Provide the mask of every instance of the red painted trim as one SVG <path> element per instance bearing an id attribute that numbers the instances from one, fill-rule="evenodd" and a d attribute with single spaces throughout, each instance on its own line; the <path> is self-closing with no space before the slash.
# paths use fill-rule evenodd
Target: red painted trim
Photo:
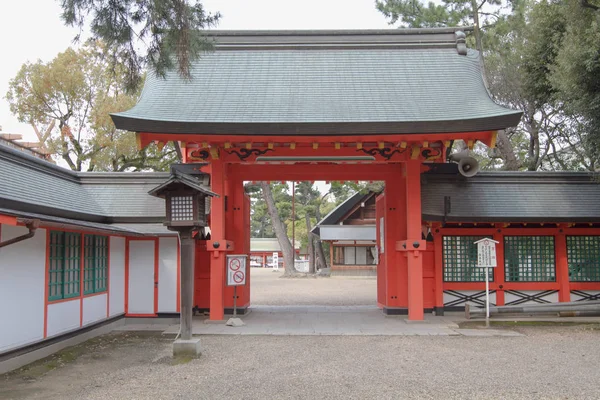
<path id="1" fill-rule="evenodd" d="M 111 238 L 109 235 L 107 238 L 107 260 L 106 283 L 106 292 L 107 296 L 106 307 L 106 317 L 109 318 L 110 314 L 110 270 L 111 262 L 110 264 L 111 256 L 111 248 L 110 241 L 111 243 Z"/>
<path id="2" fill-rule="evenodd" d="M 181 242 L 179 236 L 177 236 L 177 262 L 176 293 L 177 298 L 176 299 L 176 312 L 180 313 L 181 299 Z"/>
<path id="3" fill-rule="evenodd" d="M 306 180 L 310 181 L 319 180 L 331 181 L 388 180 L 396 182 L 398 179 L 398 166 L 390 164 L 332 164 L 327 166 L 312 164 L 299 166 L 291 164 L 250 164 L 246 165 L 238 164 L 228 164 L 229 172 L 242 180 L 249 181 L 275 181 Z"/>
<path id="4" fill-rule="evenodd" d="M 227 135 L 191 134 L 177 134 L 140 132 L 139 136 L 142 148 L 154 141 L 158 141 L 167 142 L 176 139 L 183 142 L 188 146 L 193 143 L 198 143 L 207 142 L 211 145 L 221 145 L 226 142 L 244 144 L 249 142 L 260 143 L 321 143 L 333 146 L 333 142 L 349 142 L 353 143 L 360 142 L 400 142 L 415 143 L 425 141 L 439 141 L 461 139 L 480 140 L 484 142 L 488 142 L 495 131 L 477 131 L 473 132 L 454 132 L 423 134 L 391 134 L 324 136 L 286 136 L 282 135 L 264 136 Z"/>
<path id="5" fill-rule="evenodd" d="M 570 282 L 570 290 L 591 290 L 600 291 L 600 282 Z"/>
<path id="6" fill-rule="evenodd" d="M 125 295 L 124 301 L 125 299 L 124 310 L 125 314 L 129 313 L 128 312 L 128 308 L 129 298 L 128 299 L 129 291 L 129 262 L 130 242 L 130 238 L 126 238 L 125 247 L 125 272 L 124 270 L 125 279 L 124 292 L 125 290 L 124 297 Z"/>
<path id="7" fill-rule="evenodd" d="M 504 290 L 558 290 L 559 286 L 558 282 L 506 282 L 502 284 Z M 485 282 L 443 282 L 443 290 L 483 290 L 485 287 Z M 499 283 L 495 281 L 490 283 L 490 289 L 496 290 L 499 289 Z"/>
<path id="8" fill-rule="evenodd" d="M 101 295 L 108 294 L 108 292 L 107 291 L 104 291 L 100 292 L 87 294 L 83 296 L 84 299 L 87 298 L 93 297 Z"/>
<path id="9" fill-rule="evenodd" d="M 65 228 L 61 226 L 59 227 L 52 224 L 46 221 L 40 221 L 40 229 L 48 229 L 54 231 L 58 231 L 72 233 L 79 233 L 91 235 L 106 236 L 127 237 L 123 234 L 104 232 L 100 230 L 94 231 L 89 231 L 89 230 Z M 25 224 L 19 222 L 18 225 L 25 226 Z"/>
<path id="10" fill-rule="evenodd" d="M 62 303 L 73 301 L 80 301 L 81 303 L 81 296 L 77 296 L 75 297 L 68 298 L 64 299 L 60 299 L 51 301 L 48 301 L 48 305 L 52 305 Z"/>
<path id="11" fill-rule="evenodd" d="M 158 313 L 158 300 L 159 292 L 158 288 L 159 284 L 159 238 L 155 238 L 154 259 L 154 314 Z"/>
<path id="12" fill-rule="evenodd" d="M 85 253 L 85 234 L 81 232 L 80 243 L 80 250 L 81 254 L 80 261 L 80 292 L 79 296 L 80 300 L 80 327 L 84 326 L 83 325 L 83 306 L 84 286 L 85 272 L 84 268 L 85 260 L 84 261 Z"/>
<path id="13" fill-rule="evenodd" d="M 48 318 L 48 302 L 49 292 L 48 294 L 49 286 L 49 269 L 50 265 L 49 261 L 50 253 L 50 231 L 46 229 L 46 246 L 45 269 L 45 277 L 44 300 L 44 313 L 43 336 L 44 340 L 47 336 Z"/>
<path id="14" fill-rule="evenodd" d="M 563 228 L 558 227 L 542 228 L 488 228 L 466 227 L 462 228 L 438 228 L 441 235 L 446 236 L 468 236 L 491 235 L 498 233 L 500 233 L 505 236 L 553 236 L 559 234 L 561 229 L 565 235 L 600 235 L 600 228 Z"/>
<path id="15" fill-rule="evenodd" d="M 0 214 L 0 224 L 5 224 L 13 226 L 16 226 L 17 224 L 17 217 Z"/>

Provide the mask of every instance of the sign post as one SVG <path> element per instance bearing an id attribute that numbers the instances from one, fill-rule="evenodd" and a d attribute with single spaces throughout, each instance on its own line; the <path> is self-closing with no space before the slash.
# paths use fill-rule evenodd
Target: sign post
<path id="1" fill-rule="evenodd" d="M 500 242 L 487 238 L 485 238 L 473 243 L 477 245 L 477 258 L 478 256 L 477 266 L 481 268 L 485 268 L 486 296 L 486 327 L 489 327 L 490 304 L 489 295 L 489 268 L 494 268 L 497 266 L 496 249 L 496 245 Z"/>
<path id="2" fill-rule="evenodd" d="M 273 252 L 272 257 L 273 269 L 274 271 L 278 271 L 279 269 L 279 257 L 278 252 Z"/>
<path id="3" fill-rule="evenodd" d="M 245 285 L 246 281 L 247 265 L 247 255 L 227 255 L 227 286 L 234 286 L 234 304 L 233 317 L 236 318 L 237 316 L 237 286 Z"/>

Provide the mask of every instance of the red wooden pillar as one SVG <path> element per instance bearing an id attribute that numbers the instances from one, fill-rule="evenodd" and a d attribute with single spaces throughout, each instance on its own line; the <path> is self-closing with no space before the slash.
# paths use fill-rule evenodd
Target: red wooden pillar
<path id="1" fill-rule="evenodd" d="M 227 235 L 233 242 L 234 249 L 233 253 L 242 255 L 245 254 L 248 256 L 248 270 L 245 286 L 237 286 L 237 308 L 244 308 L 249 306 L 250 298 L 250 276 L 249 272 L 250 254 L 249 243 L 250 229 L 249 224 L 250 212 L 242 181 L 235 176 L 228 175 L 228 189 L 226 217 Z M 234 287 L 225 287 L 226 299 L 225 308 L 233 308 L 233 301 Z"/>
<path id="2" fill-rule="evenodd" d="M 385 314 L 394 314 L 405 313 L 408 302 L 408 298 L 406 286 L 407 279 L 406 264 L 406 258 L 400 253 L 396 251 L 396 243 L 400 240 L 406 237 L 405 209 L 404 178 L 399 168 L 397 178 L 392 180 L 386 180 L 385 189 L 385 195 L 383 199 L 383 221 L 378 221 L 378 227 L 383 222 L 383 229 L 379 228 L 383 233 L 383 238 L 380 239 L 380 243 L 383 247 L 381 257 L 385 258 L 383 264 L 386 272 L 381 274 L 385 280 L 385 296 L 381 298 Z"/>
<path id="3" fill-rule="evenodd" d="M 211 164 L 211 190 L 220 196 L 211 199 L 211 240 L 208 246 L 208 250 L 212 252 L 211 259 L 210 282 L 210 320 L 224 320 L 224 295 L 225 257 L 226 253 L 223 251 L 225 247 L 225 206 L 226 168 L 223 162 L 219 160 L 213 160 Z M 219 248 L 215 247 L 216 243 L 219 243 Z"/>
<path id="4" fill-rule="evenodd" d="M 556 274 L 559 285 L 559 302 L 570 302 L 570 289 L 569 272 L 567 250 L 566 235 L 562 232 L 555 235 L 556 263 Z"/>
<path id="5" fill-rule="evenodd" d="M 382 238 L 381 236 L 382 230 L 381 224 L 384 219 L 385 213 L 385 194 L 381 194 L 376 199 L 376 230 L 377 256 L 377 297 L 378 307 L 382 309 L 387 305 L 386 278 L 386 273 L 385 258 L 381 244 Z M 332 241 L 330 247 L 333 253 L 333 243 Z M 331 257 L 331 264 L 333 267 L 333 254 Z"/>
<path id="6" fill-rule="evenodd" d="M 497 286 L 496 293 L 496 305 L 501 306 L 505 305 L 505 290 L 504 292 L 505 279 L 506 273 L 505 275 L 504 252 L 504 236 L 501 232 L 497 232 L 493 235 L 493 239 L 499 243 L 496 246 L 497 267 L 493 269 L 494 271 L 494 282 Z"/>
<path id="7" fill-rule="evenodd" d="M 422 230 L 421 197 L 421 192 L 420 171 L 421 165 L 420 161 L 415 160 L 411 160 L 406 163 L 406 222 L 407 232 L 406 249 L 408 264 L 408 320 L 423 320 L 424 316 L 423 301 L 423 273 L 422 269 L 423 265 L 422 251 L 425 250 L 426 244 L 421 237 Z"/>
<path id="8" fill-rule="evenodd" d="M 440 234 L 438 229 L 435 230 L 438 231 L 433 234 L 434 240 L 434 265 L 435 275 L 434 273 L 435 281 L 435 299 L 434 306 L 436 311 L 436 315 L 443 315 L 444 311 L 443 288 L 443 236 Z"/>

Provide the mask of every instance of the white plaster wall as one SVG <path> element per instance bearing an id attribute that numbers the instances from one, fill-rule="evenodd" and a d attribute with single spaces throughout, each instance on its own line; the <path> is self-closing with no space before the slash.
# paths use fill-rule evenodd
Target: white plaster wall
<path id="1" fill-rule="evenodd" d="M 443 292 L 443 301 L 446 306 L 461 307 L 465 306 L 466 303 L 472 306 L 481 307 L 481 304 L 477 304 L 472 301 L 466 301 L 462 300 L 456 304 L 453 303 L 460 299 L 460 296 L 455 295 L 450 292 Z M 465 290 L 463 291 L 455 291 L 458 293 L 465 296 L 476 296 L 477 300 L 482 301 L 485 305 L 485 290 L 482 291 L 478 290 Z M 496 292 L 490 292 L 490 304 L 495 305 L 496 303 Z"/>
<path id="2" fill-rule="evenodd" d="M 83 326 L 102 320 L 107 318 L 107 294 L 105 293 L 103 294 L 88 297 L 83 298 Z"/>
<path id="3" fill-rule="evenodd" d="M 537 295 L 546 291 L 536 291 L 520 290 L 517 292 L 521 293 L 521 296 L 511 293 L 507 291 L 505 293 L 505 305 L 511 303 L 515 301 L 520 301 L 518 305 L 525 304 L 541 304 L 537 302 L 529 300 L 522 302 L 523 296 L 532 296 Z M 559 301 L 559 294 L 557 290 L 555 292 L 547 294 L 541 297 L 543 300 L 554 303 Z"/>
<path id="4" fill-rule="evenodd" d="M 158 308 L 158 312 L 177 312 L 177 303 L 179 300 L 177 297 L 177 258 L 178 242 L 177 238 L 169 238 L 159 238 L 159 265 Z"/>
<path id="5" fill-rule="evenodd" d="M 109 316 L 113 316 L 124 313 L 125 293 L 124 295 L 125 285 L 125 238 L 117 237 L 110 237 L 110 249 L 109 294 Z"/>
<path id="6" fill-rule="evenodd" d="M 43 339 L 45 276 L 46 229 L 38 229 L 34 237 L 26 240 L 0 249 L 0 352 L 28 344 Z M 28 233 L 28 228 L 5 225 L 0 225 L 0 234 L 1 240 L 7 240 Z"/>
<path id="7" fill-rule="evenodd" d="M 600 291 L 590 290 L 579 290 L 577 291 L 571 291 L 571 301 L 578 301 L 583 300 L 585 296 L 581 295 L 584 294 L 588 296 L 593 296 L 597 298 L 600 293 Z M 582 301 L 586 301 L 588 300 L 584 300 Z"/>
<path id="8" fill-rule="evenodd" d="M 152 240 L 130 240 L 129 245 L 129 271 L 128 294 L 128 314 L 154 314 L 154 248 L 155 242 Z"/>
<path id="9" fill-rule="evenodd" d="M 48 305 L 47 337 L 50 337 L 58 334 L 80 328 L 80 306 L 81 302 L 79 297 L 73 300 Z"/>

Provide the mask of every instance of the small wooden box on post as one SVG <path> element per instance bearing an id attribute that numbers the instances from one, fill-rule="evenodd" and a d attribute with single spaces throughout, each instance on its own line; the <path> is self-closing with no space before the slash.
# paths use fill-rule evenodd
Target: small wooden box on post
<path id="1" fill-rule="evenodd" d="M 170 229 L 179 233 L 181 244 L 181 277 L 180 338 L 174 342 L 173 355 L 178 356 L 186 355 L 196 356 L 200 355 L 200 339 L 192 339 L 192 316 L 194 285 L 194 233 L 207 226 L 205 206 L 207 197 L 213 197 L 218 195 L 201 185 L 199 181 L 192 176 L 173 170 L 170 178 L 163 184 L 149 191 L 150 195 L 165 199 L 167 220 L 163 223 Z"/>

